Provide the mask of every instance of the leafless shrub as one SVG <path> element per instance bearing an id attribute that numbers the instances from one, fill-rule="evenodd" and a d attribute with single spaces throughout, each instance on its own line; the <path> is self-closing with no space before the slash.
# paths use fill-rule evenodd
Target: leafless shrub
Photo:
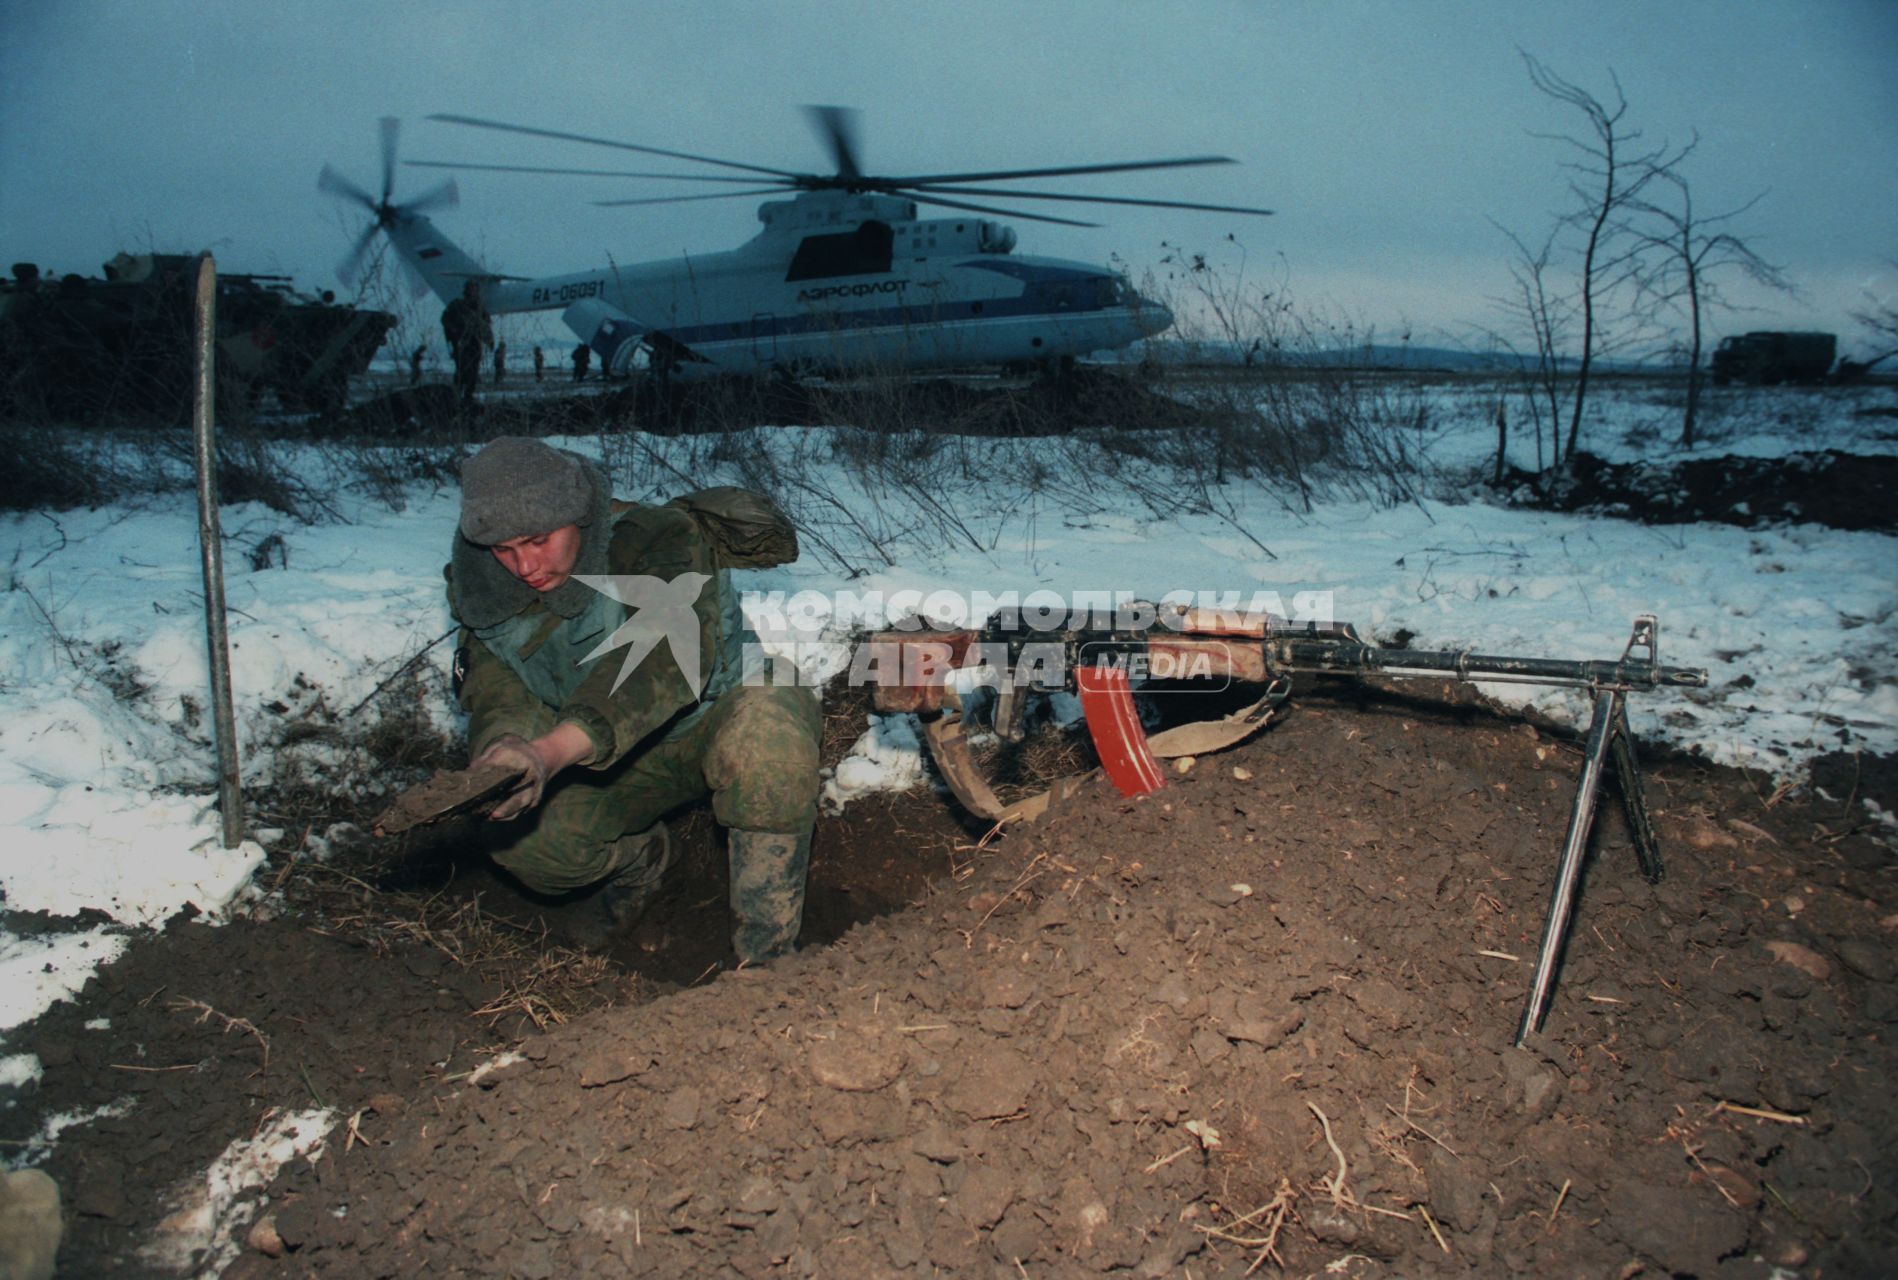
<path id="1" fill-rule="evenodd" d="M 1421 459 L 1417 446 L 1429 426 L 1426 402 L 1415 381 L 1384 378 L 1372 367 L 1375 332 L 1296 303 L 1283 279 L 1261 286 L 1249 282 L 1244 250 L 1235 241 L 1222 260 L 1172 247 L 1163 262 L 1165 276 L 1142 285 L 1168 302 L 1176 317 L 1176 335 L 1156 345 L 1151 368 L 1165 370 L 1171 394 L 1202 412 L 1157 448 L 1158 459 L 1180 471 L 1209 502 L 1216 490 L 1233 480 L 1277 482 L 1285 506 L 1304 513 L 1320 495 L 1342 496 L 1387 505 L 1413 501 Z"/>
<path id="2" fill-rule="evenodd" d="M 0 423 L 0 510 L 62 509 L 96 505 L 120 495 L 130 487 L 130 480 L 110 451 L 96 438 L 40 424 L 14 421 Z"/>
<path id="3" fill-rule="evenodd" d="M 405 510 L 411 492 L 420 485 L 435 491 L 458 484 L 460 462 L 473 450 L 464 444 L 440 442 L 427 443 L 418 441 L 391 444 L 356 441 L 331 443 L 320 450 L 327 468 L 345 485 L 369 496 L 372 500 L 397 513 Z"/>

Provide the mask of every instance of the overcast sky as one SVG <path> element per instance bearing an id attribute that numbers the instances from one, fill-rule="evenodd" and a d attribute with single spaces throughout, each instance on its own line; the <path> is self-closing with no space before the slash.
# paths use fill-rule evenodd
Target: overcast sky
<path id="1" fill-rule="evenodd" d="M 1799 286 L 1796 300 L 1741 292 L 1767 309 L 1721 321 L 1722 328 L 1833 328 L 1855 349 L 1851 311 L 1898 288 L 1898 4 L 1887 0 L 1528 4 L 1491 0 L 1302 3 L 914 2 L 522 4 L 243 0 L 0 0 L 0 260 L 92 274 L 118 249 L 214 250 L 223 269 L 293 273 L 304 286 L 331 285 L 359 216 L 314 189 L 325 159 L 366 187 L 377 185 L 376 118 L 403 117 L 405 157 L 664 169 L 601 149 L 514 138 L 424 120 L 430 112 L 465 113 L 806 171 L 828 167 L 799 105 L 828 102 L 862 109 L 863 168 L 882 174 L 1058 165 L 1210 153 L 1233 156 L 1237 166 L 1068 180 L 1068 190 L 1271 207 L 1271 219 L 1100 207 L 1095 231 L 1016 221 L 1021 251 L 1104 263 L 1117 254 L 1138 278 L 1172 244 L 1203 251 L 1236 236 L 1259 285 L 1288 281 L 1293 297 L 1388 336 L 1461 337 L 1501 319 L 1491 299 L 1507 290 L 1508 245 L 1491 220 L 1538 239 L 1565 201 L 1562 147 L 1537 133 L 1576 133 L 1584 122 L 1531 88 L 1517 49 L 1606 98 L 1615 72 L 1646 142 L 1701 140 L 1686 169 L 1703 215 L 1765 195 L 1734 227 Z M 734 247 L 756 232 L 755 199 L 607 211 L 590 199 L 670 193 L 667 184 L 468 173 L 439 226 L 498 270 L 533 275 Z M 412 169 L 398 174 L 397 199 L 430 187 L 441 175 Z"/>

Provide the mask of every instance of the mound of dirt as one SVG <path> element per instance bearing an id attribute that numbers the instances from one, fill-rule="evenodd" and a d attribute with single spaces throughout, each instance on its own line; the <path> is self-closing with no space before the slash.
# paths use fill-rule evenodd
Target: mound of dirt
<path id="1" fill-rule="evenodd" d="M 1162 795 L 1132 803 L 1100 793 L 1050 826 L 994 844 L 920 910 L 859 928 L 837 946 L 641 1006 L 600 1011 L 527 1045 L 522 1062 L 396 1120 L 373 1146 L 308 1166 L 274 1188 L 276 1228 L 297 1271 L 406 1274 L 432 1267 L 519 1274 L 768 1272 L 839 1275 L 1056 1267 L 1072 1273 L 1238 1273 L 1262 1252 L 1298 1271 L 1354 1254 L 1403 1269 L 1611 1272 L 1632 1259 L 1706 1275 L 1755 1251 L 1796 1266 L 1822 1247 L 1846 1271 L 1893 1247 L 1887 1028 L 1898 1015 L 1888 947 L 1860 876 L 1837 857 L 1802 867 L 1782 851 L 1815 833 L 1786 813 L 1730 824 L 1731 803 L 1690 767 L 1670 772 L 1661 817 L 1675 866 L 1658 890 L 1637 878 L 1621 832 L 1607 831 L 1551 1025 L 1527 1052 L 1509 1046 L 1574 771 L 1565 751 L 1474 717 L 1377 719 L 1308 713 L 1249 749 L 1198 766 Z"/>
<path id="2" fill-rule="evenodd" d="M 1260 739 L 1195 764 L 1154 797 L 1125 801 L 1098 785 L 1039 827 L 944 847 L 906 818 L 841 840 L 841 819 L 820 825 L 812 876 L 830 883 L 904 859 L 947 871 L 916 903 L 762 970 L 730 971 L 667 995 L 641 983 L 622 1001 L 536 1033 L 467 1017 L 484 999 L 439 947 L 393 943 L 380 955 L 286 922 L 178 935 L 192 970 L 138 952 L 36 1032 L 50 1079 L 35 1111 L 139 1095 L 129 1114 L 68 1130 L 48 1165 L 80 1212 L 63 1261 L 77 1275 L 129 1267 L 172 1183 L 275 1108 L 327 1106 L 344 1118 L 317 1159 L 292 1161 L 266 1189 L 260 1227 L 224 1226 L 244 1247 L 224 1275 L 1234 1275 L 1264 1263 L 1296 1274 L 1669 1274 L 1888 1274 L 1898 1254 L 1898 1121 L 1887 1101 L 1898 1012 L 1890 840 L 1820 793 L 1767 794 L 1746 777 L 1677 758 L 1656 767 L 1648 788 L 1669 871 L 1657 887 L 1640 878 L 1615 806 L 1607 802 L 1547 1029 L 1512 1047 L 1576 772 L 1575 748 L 1476 709 L 1314 696 Z M 267 1071 L 255 1036 L 165 1005 L 174 994 L 248 1020 L 271 1038 Z"/>
<path id="3" fill-rule="evenodd" d="M 1826 450 L 1766 458 L 1727 456 L 1694 459 L 1670 465 L 1651 463 L 1612 464 L 1595 455 L 1579 451 L 1567 469 L 1538 475 L 1511 469 L 1503 484 L 1513 506 L 1611 516 L 1655 524 L 1717 522 L 1749 527 L 1788 522 L 1811 522 L 1842 530 L 1898 532 L 1898 516 L 1890 497 L 1898 488 L 1898 456 L 1852 454 Z"/>

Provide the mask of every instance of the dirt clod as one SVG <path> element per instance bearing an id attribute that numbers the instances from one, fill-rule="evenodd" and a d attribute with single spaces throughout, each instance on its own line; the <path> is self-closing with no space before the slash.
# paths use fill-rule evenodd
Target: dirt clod
<path id="1" fill-rule="evenodd" d="M 1774 941 L 1766 944 L 1766 948 L 1778 960 L 1800 971 L 1815 981 L 1823 983 L 1830 980 L 1832 971 L 1831 963 L 1827 959 L 1808 947 L 1790 941 Z"/>
<path id="2" fill-rule="evenodd" d="M 861 1033 L 845 1030 L 835 1039 L 820 1040 L 810 1047 L 808 1062 L 812 1078 L 825 1087 L 846 1092 L 867 1092 L 883 1088 L 897 1078 L 902 1066 L 902 1055 Z"/>

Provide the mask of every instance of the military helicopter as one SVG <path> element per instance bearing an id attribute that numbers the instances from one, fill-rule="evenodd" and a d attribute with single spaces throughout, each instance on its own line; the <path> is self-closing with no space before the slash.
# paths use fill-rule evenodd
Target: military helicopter
<path id="1" fill-rule="evenodd" d="M 1224 156 L 889 177 L 866 174 L 859 164 L 854 111 L 829 106 L 805 108 L 836 165 L 831 174 L 803 173 L 569 132 L 446 113 L 428 118 L 460 126 L 651 155 L 737 172 L 673 173 L 410 160 L 408 166 L 513 173 L 656 179 L 739 186 L 737 190 L 593 202 L 618 207 L 787 194 L 758 207 L 762 231 L 737 249 L 531 279 L 492 272 L 441 233 L 426 214 L 459 202 L 453 179 L 404 204 L 393 201 L 399 121 L 381 120 L 382 188 L 378 198 L 324 165 L 318 189 L 362 204 L 373 216 L 338 272 L 347 281 L 358 271 L 379 231 L 428 289 L 447 302 L 475 280 L 491 314 L 559 310 L 566 325 L 618 376 L 640 366 L 680 379 L 727 375 L 790 376 L 871 370 L 896 372 L 971 366 L 1058 367 L 1092 351 L 1119 348 L 1170 327 L 1173 315 L 1114 271 L 1085 263 L 1016 253 L 1017 233 L 984 213 L 1075 227 L 1099 224 L 974 202 L 963 197 L 1124 205 L 1265 216 L 1270 209 L 994 187 L 1023 179 L 1230 164 Z M 924 218 L 920 206 L 955 210 L 960 217 Z"/>

